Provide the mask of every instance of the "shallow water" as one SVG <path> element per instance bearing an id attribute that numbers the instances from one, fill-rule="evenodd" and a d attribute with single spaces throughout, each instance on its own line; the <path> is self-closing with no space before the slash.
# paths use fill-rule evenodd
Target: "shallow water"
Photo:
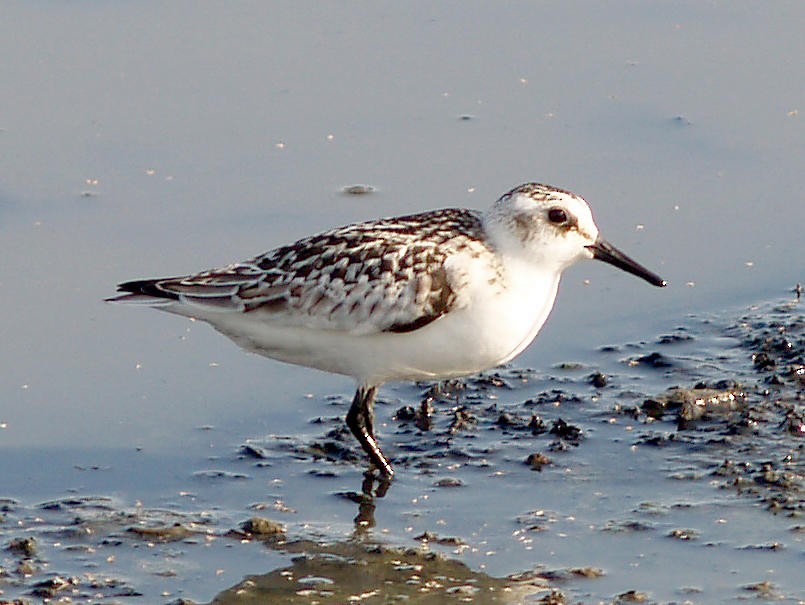
<path id="1" fill-rule="evenodd" d="M 410 593 L 413 585 L 425 603 L 470 596 L 478 602 L 534 602 L 559 591 L 575 601 L 588 602 L 640 595 L 655 601 L 727 602 L 760 594 L 765 599 L 795 603 L 804 598 L 798 572 L 802 559 L 805 470 L 801 457 L 805 427 L 805 314 L 793 299 L 729 314 L 694 315 L 673 330 L 646 341 L 609 345 L 588 353 L 588 361 L 566 361 L 544 371 L 504 368 L 473 379 L 436 385 L 405 385 L 384 390 L 378 409 L 381 439 L 399 474 L 387 491 L 362 479 L 359 449 L 341 427 L 349 397 L 313 398 L 308 404 L 321 413 L 280 433 L 253 426 L 246 440 L 213 426 L 198 430 L 199 439 L 172 456 L 83 449 L 56 453 L 71 466 L 54 464 L 53 451 L 16 450 L 3 458 L 3 476 L 13 480 L 6 493 L 27 495 L 4 501 L 0 534 L 6 547 L 0 586 L 10 596 L 44 590 L 40 583 L 60 578 L 55 595 L 82 602 L 90 598 L 167 599 L 179 596 L 205 601 L 222 586 L 233 586 L 214 600 L 219 603 L 282 602 L 344 602 L 348 595 L 365 594 L 368 603 Z M 282 524 L 282 534 L 263 537 L 239 529 L 249 517 L 269 518 Z M 701 417 L 682 423 L 673 401 L 703 405 Z M 405 410 L 423 403 L 432 405 L 427 430 Z M 38 472 L 36 490 L 26 485 L 30 467 L 53 469 Z M 18 541 L 34 538 L 33 552 L 24 552 Z M 527 464 L 530 455 L 540 454 L 541 465 Z"/>
<path id="2" fill-rule="evenodd" d="M 549 579 L 530 578 L 582 601 L 609 600 L 634 588 L 657 601 L 714 602 L 756 597 L 801 600 L 801 437 L 787 430 L 786 405 L 801 411 L 801 387 L 774 369 L 753 366 L 753 339 L 782 319 L 776 307 L 804 279 L 802 179 L 802 4 L 611 3 L 581 7 L 562 3 L 299 7 L 294 4 L 95 4 L 6 2 L 0 26 L 2 112 L 0 116 L 0 289 L 0 499 L 0 547 L 33 535 L 38 540 L 28 568 L 25 543 L 0 555 L 0 598 L 24 597 L 50 575 L 74 578 L 54 594 L 79 601 L 167 602 L 181 596 L 205 603 L 249 574 L 294 573 L 293 550 L 224 536 L 255 514 L 286 523 L 287 539 L 314 554 L 359 559 L 354 540 L 411 549 L 425 532 L 453 539 L 427 546 L 466 566 L 475 584 L 506 590 L 506 575 L 536 570 Z M 320 229 L 356 220 L 449 205 L 483 208 L 508 188 L 529 179 L 577 190 L 591 202 L 603 235 L 671 282 L 660 291 L 594 262 L 574 267 L 565 275 L 555 311 L 534 345 L 494 380 L 468 382 L 459 399 L 475 419 L 448 437 L 456 400 L 435 401 L 430 432 L 393 418 L 398 408 L 420 405 L 426 386 L 387 385 L 378 406 L 383 443 L 400 471 L 385 498 L 360 499 L 362 478 L 351 441 L 326 436 L 340 425 L 353 388 L 348 380 L 247 356 L 207 327 L 150 311 L 112 307 L 101 302 L 124 279 L 194 271 L 246 257 Z M 673 410 L 654 422 L 639 406 L 672 387 L 724 381 L 748 384 L 744 407 L 678 432 Z M 524 428 L 536 413 L 549 430 L 560 417 L 585 436 L 552 449 L 557 436 Z M 177 523 L 194 533 L 166 543 L 126 530 Z M 554 389 L 580 397 L 560 402 L 524 403 Z M 611 377 L 600 391 L 586 381 L 596 368 Z M 551 460 L 537 472 L 522 462 L 536 452 Z M 375 188 L 363 196 L 344 194 L 343 187 L 365 183 Z M 584 579 L 575 568 L 601 568 L 604 576 Z M 533 589 L 512 598 L 533 601 L 548 593 Z M 343 460 L 315 460 L 323 446 Z M 327 590 L 312 580 L 298 590 Z M 657 351 L 663 358 L 627 364 Z"/>

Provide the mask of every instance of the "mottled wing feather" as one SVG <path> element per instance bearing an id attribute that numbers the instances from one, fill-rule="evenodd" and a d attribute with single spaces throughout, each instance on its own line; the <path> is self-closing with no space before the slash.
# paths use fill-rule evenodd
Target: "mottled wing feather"
<path id="1" fill-rule="evenodd" d="M 347 331 L 364 334 L 383 331 L 403 333 L 419 329 L 449 312 L 457 299 L 444 264 L 448 256 L 466 250 L 477 255 L 485 246 L 480 218 L 476 211 L 445 209 L 421 214 L 362 223 L 331 230 L 273 250 L 245 262 L 187 277 L 129 282 L 120 286 L 123 291 L 165 298 L 202 306 L 265 314 L 267 320 L 292 325 Z"/>

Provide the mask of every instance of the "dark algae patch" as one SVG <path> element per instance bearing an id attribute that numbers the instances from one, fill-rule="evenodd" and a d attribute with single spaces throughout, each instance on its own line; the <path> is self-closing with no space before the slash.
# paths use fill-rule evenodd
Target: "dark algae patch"
<path id="1" fill-rule="evenodd" d="M 209 605 L 240 605 L 278 603 L 292 605 L 360 603 L 408 603 L 420 605 L 435 605 L 472 602 L 495 604 L 519 603 L 527 595 L 552 594 L 548 581 L 541 576 L 496 578 L 473 570 L 461 562 L 421 548 L 401 548 L 372 543 L 346 542 L 327 544 L 310 541 L 285 543 L 282 547 L 286 552 L 296 553 L 291 565 L 262 575 L 250 576 L 237 585 L 215 597 Z"/>

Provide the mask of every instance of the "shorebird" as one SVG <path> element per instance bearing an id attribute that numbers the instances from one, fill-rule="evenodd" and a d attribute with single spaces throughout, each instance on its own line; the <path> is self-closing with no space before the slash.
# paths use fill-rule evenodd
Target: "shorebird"
<path id="1" fill-rule="evenodd" d="M 374 430 L 374 403 L 378 387 L 387 381 L 441 379 L 465 376 L 506 363 L 526 348 L 534 339 L 552 309 L 562 271 L 580 259 L 599 259 L 661 287 L 666 282 L 601 238 L 586 200 L 564 189 L 529 182 L 504 193 L 486 212 L 452 208 L 353 224 L 320 233 L 235 264 L 184 276 L 122 282 L 112 302 L 141 303 L 206 322 L 248 351 L 278 360 L 353 377 L 358 385 L 345 421 L 373 464 L 387 479 L 393 476 L 393 468 L 380 449 Z"/>

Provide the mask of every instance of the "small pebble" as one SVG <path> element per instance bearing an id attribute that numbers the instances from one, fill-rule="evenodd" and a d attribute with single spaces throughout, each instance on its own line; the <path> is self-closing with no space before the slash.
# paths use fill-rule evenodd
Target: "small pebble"
<path id="1" fill-rule="evenodd" d="M 255 516 L 241 524 L 241 529 L 250 534 L 257 536 L 271 536 L 284 534 L 285 530 L 282 524 L 278 523 L 262 517 Z"/>
<path id="2" fill-rule="evenodd" d="M 646 593 L 634 590 L 630 590 L 625 592 L 618 595 L 615 599 L 614 603 L 644 603 L 648 601 L 648 596 Z"/>
<path id="3" fill-rule="evenodd" d="M 19 538 L 11 540 L 5 549 L 12 553 L 21 555 L 29 558 L 35 556 L 37 551 L 36 540 L 32 537 L 26 538 Z"/>
<path id="4" fill-rule="evenodd" d="M 530 454 L 526 459 L 524 463 L 531 467 L 531 469 L 537 471 L 541 471 L 543 466 L 551 464 L 551 459 L 540 452 Z"/>
<path id="5" fill-rule="evenodd" d="M 589 376 L 590 385 L 591 384 L 596 388 L 604 388 L 608 384 L 609 378 L 604 374 L 599 371 L 597 371 Z"/>
<path id="6" fill-rule="evenodd" d="M 362 195 L 372 193 L 375 191 L 375 187 L 365 184 L 354 184 L 342 188 L 343 192 L 350 195 Z"/>
<path id="7" fill-rule="evenodd" d="M 446 477 L 436 481 L 433 485 L 436 487 L 452 488 L 461 487 L 465 484 L 460 479 L 451 477 Z"/>

